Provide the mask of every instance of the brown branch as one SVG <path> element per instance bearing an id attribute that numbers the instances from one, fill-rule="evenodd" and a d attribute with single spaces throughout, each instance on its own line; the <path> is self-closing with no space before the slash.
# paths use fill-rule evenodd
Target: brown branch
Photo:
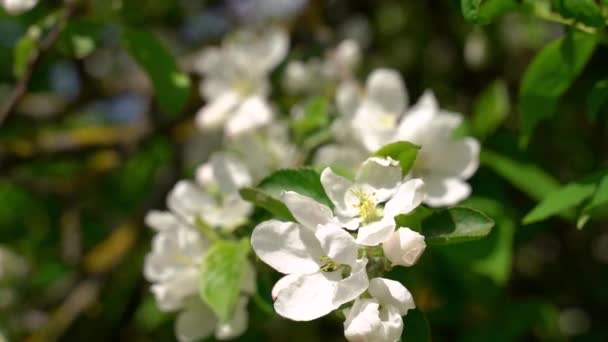
<path id="1" fill-rule="evenodd" d="M 2 106 L 0 110 L 0 126 L 14 109 L 26 94 L 28 85 L 34 73 L 36 67 L 40 62 L 44 56 L 57 42 L 67 23 L 74 14 L 76 9 L 77 0 L 65 0 L 63 15 L 41 41 L 37 49 L 31 55 L 28 60 L 23 76 L 17 82 L 12 92 Z"/>

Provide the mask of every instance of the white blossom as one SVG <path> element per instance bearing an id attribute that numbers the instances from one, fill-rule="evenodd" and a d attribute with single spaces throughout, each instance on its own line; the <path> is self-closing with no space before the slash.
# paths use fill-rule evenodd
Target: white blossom
<path id="1" fill-rule="evenodd" d="M 424 251 L 426 247 L 424 236 L 408 228 L 399 228 L 397 231 L 393 232 L 391 236 L 385 241 L 382 243 L 384 254 L 393 265 L 410 266 L 414 265 L 418 260 Z"/>
<path id="2" fill-rule="evenodd" d="M 0 3 L 9 14 L 16 15 L 20 14 L 29 10 L 36 6 L 38 0 L 0 0 Z"/>
<path id="3" fill-rule="evenodd" d="M 346 320 L 344 324 L 345 330 L 345 337 L 352 342 L 394 342 L 400 340 L 403 330 L 403 323 L 402 316 L 406 314 L 408 310 L 415 308 L 415 304 L 411 295 L 407 289 L 397 281 L 381 278 L 375 278 L 370 281 L 369 292 L 372 298 L 361 298 L 357 299 L 352 307 L 347 312 Z"/>
<path id="4" fill-rule="evenodd" d="M 339 226 L 326 221 L 318 212 L 311 212 L 309 216 L 299 216 L 301 224 L 272 220 L 260 223 L 254 230 L 251 240 L 252 247 L 260 259 L 278 271 L 286 275 L 276 283 L 273 289 L 274 307 L 277 313 L 284 317 L 298 321 L 309 321 L 323 316 L 356 298 L 368 288 L 368 279 L 365 267 L 368 261 L 364 258 L 358 259 L 358 247 L 353 237 Z"/>
<path id="5" fill-rule="evenodd" d="M 415 209 L 422 201 L 424 197 L 424 183 L 419 179 L 413 179 L 402 182 L 401 169 L 396 161 L 389 158 L 372 157 L 365 161 L 359 169 L 354 182 L 334 173 L 331 168 L 326 168 L 321 175 L 321 182 L 328 196 L 335 205 L 336 220 L 346 228 L 352 230 L 357 230 L 357 243 L 367 246 L 375 246 L 387 240 L 395 230 L 396 225 L 394 217 L 398 215 L 408 213 Z M 296 218 L 300 215 L 311 211 L 312 206 L 305 201 L 301 203 L 291 203 L 287 199 L 286 203 Z"/>
<path id="6" fill-rule="evenodd" d="M 195 67 L 203 76 L 200 90 L 207 103 L 197 114 L 197 124 L 203 130 L 212 130 L 224 127 L 224 131 L 227 136 L 235 136 L 269 123 L 273 116 L 272 110 L 267 100 L 270 89 L 268 77 L 270 73 L 284 58 L 288 50 L 289 38 L 285 31 L 277 27 L 268 27 L 260 30 L 250 29 L 242 29 L 227 37 L 224 41 L 221 48 L 210 48 L 204 51 Z"/>

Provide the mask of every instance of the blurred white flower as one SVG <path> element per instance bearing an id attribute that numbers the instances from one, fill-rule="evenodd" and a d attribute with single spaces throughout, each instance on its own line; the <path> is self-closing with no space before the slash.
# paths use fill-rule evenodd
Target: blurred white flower
<path id="1" fill-rule="evenodd" d="M 260 259 L 278 271 L 287 275 L 277 282 L 272 290 L 275 311 L 282 316 L 297 321 L 310 321 L 325 315 L 356 298 L 368 288 L 368 279 L 365 267 L 368 261 L 364 258 L 358 259 L 358 247 L 353 237 L 337 225 L 325 222 L 323 217 L 317 217 L 318 212 L 311 212 L 303 216 L 297 217 L 301 224 L 274 220 L 262 222 L 254 230 L 251 240 L 252 247 Z"/>
<path id="2" fill-rule="evenodd" d="M 272 109 L 266 99 L 270 91 L 270 87 L 268 77 L 270 73 L 284 58 L 288 52 L 289 38 L 287 32 L 277 27 L 268 27 L 260 30 L 250 29 L 244 29 L 236 32 L 225 39 L 221 48 L 210 48 L 205 50 L 195 66 L 196 70 L 202 74 L 203 78 L 200 89 L 203 97 L 207 100 L 207 104 L 197 113 L 197 124 L 203 130 L 213 130 L 222 128 L 227 136 L 235 136 L 269 123 L 273 116 Z"/>
<path id="3" fill-rule="evenodd" d="M 383 244 L 384 255 L 393 265 L 410 266 L 414 265 L 418 260 L 424 251 L 426 247 L 424 236 L 408 228 L 400 228 L 393 233 Z"/>
<path id="4" fill-rule="evenodd" d="M 344 324 L 345 330 L 345 337 L 352 342 L 391 342 L 400 341 L 403 330 L 403 323 L 402 316 L 406 314 L 408 310 L 416 308 L 412 297 L 408 290 L 399 282 L 382 278 L 375 278 L 370 281 L 369 292 L 372 298 L 361 298 L 357 299 L 352 307 L 347 312 L 346 320 Z"/>
<path id="5" fill-rule="evenodd" d="M 364 92 L 359 91 L 357 85 L 352 82 L 341 85 L 336 96 L 337 107 L 343 116 L 336 121 L 334 131 L 339 132 L 352 132 L 349 140 L 357 140 L 359 144 L 345 143 L 346 139 L 339 134 L 336 135 L 337 145 L 330 145 L 334 156 L 345 157 L 340 152 L 353 146 L 361 146 L 368 154 L 391 142 L 404 140 L 422 146 L 412 170 L 412 176 L 421 178 L 427 186 L 428 193 L 424 202 L 431 206 L 445 206 L 454 205 L 469 196 L 471 189 L 466 180 L 471 177 L 478 168 L 480 147 L 479 143 L 476 139 L 469 137 L 458 139 L 453 138 L 453 132 L 462 122 L 462 115 L 440 109 L 432 92 L 427 91 L 411 109 L 407 110 L 408 98 L 404 82 L 398 72 L 388 69 L 377 69 L 368 76 Z M 330 165 L 345 163 L 339 159 L 331 160 L 331 156 L 321 147 L 322 158 L 316 157 L 316 162 L 320 160 Z M 357 153 L 350 153 L 351 156 L 356 157 Z"/>
<path id="6" fill-rule="evenodd" d="M 29 10 L 33 8 L 37 4 L 38 0 L 0 0 L 0 3 L 9 14 L 16 15 L 20 14 Z"/>
<path id="7" fill-rule="evenodd" d="M 419 179 L 414 179 L 402 182 L 401 169 L 396 161 L 389 158 L 372 157 L 365 161 L 358 170 L 354 183 L 347 179 L 334 173 L 330 168 L 326 168 L 321 175 L 321 182 L 328 196 L 335 205 L 335 212 L 337 219 L 345 228 L 353 230 L 358 229 L 356 242 L 362 245 L 369 246 L 375 246 L 387 240 L 395 230 L 396 225 L 394 217 L 401 214 L 405 214 L 410 212 L 420 205 L 424 197 L 424 183 Z M 293 203 L 285 202 L 297 219 L 298 213 L 312 210 L 312 206 L 303 201 Z"/>

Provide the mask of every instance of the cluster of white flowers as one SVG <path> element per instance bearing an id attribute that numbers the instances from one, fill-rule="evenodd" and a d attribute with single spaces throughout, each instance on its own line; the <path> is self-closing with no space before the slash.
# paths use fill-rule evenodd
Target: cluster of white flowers
<path id="1" fill-rule="evenodd" d="M 35 7 L 39 0 L 0 0 L 0 4 L 8 14 L 17 15 L 27 11 Z"/>
<path id="2" fill-rule="evenodd" d="M 245 166 L 229 154 L 220 152 L 213 155 L 208 163 L 202 165 L 197 172 L 197 182 L 179 181 L 168 195 L 167 204 L 170 211 L 151 211 L 146 218 L 146 223 L 156 231 L 152 244 L 152 249 L 145 259 L 144 275 L 153 284 L 151 289 L 161 309 L 167 311 L 181 311 L 176 321 L 176 334 L 180 341 L 191 341 L 210 336 L 215 330 L 215 337 L 219 339 L 229 339 L 240 335 L 247 327 L 247 315 L 246 308 L 248 297 L 255 291 L 255 272 L 253 266 L 249 264 L 242 278 L 241 290 L 243 294 L 238 302 L 233 318 L 227 322 L 219 322 L 210 309 L 203 303 L 198 294 L 198 287 L 200 276 L 200 265 L 203 255 L 212 242 L 204 233 L 204 229 L 212 229 L 228 233 L 246 221 L 252 209 L 251 204 L 241 199 L 238 193 L 239 188 L 250 184 L 251 178 Z"/>
<path id="3" fill-rule="evenodd" d="M 420 150 L 412 171 L 414 177 L 419 177 L 427 184 L 428 192 L 424 203 L 436 207 L 454 205 L 469 196 L 471 189 L 466 180 L 471 177 L 478 168 L 480 147 L 479 142 L 470 136 L 456 140 L 453 136 L 454 131 L 462 122 L 462 115 L 440 109 L 436 99 L 431 91 L 425 92 L 415 105 L 408 109 L 408 97 L 404 82 L 397 70 L 377 69 L 369 75 L 364 88 L 351 81 L 342 83 L 336 93 L 336 103 L 341 116 L 336 122 L 335 130 L 346 133 L 342 136 L 338 136 L 337 143 L 324 146 L 319 150 L 315 159 L 317 164 L 350 167 L 386 144 L 397 141 L 408 141 L 421 146 Z"/>
<path id="4" fill-rule="evenodd" d="M 324 316 L 346 304 L 354 301 L 352 308 L 348 310 L 345 325 L 345 335 L 351 341 L 399 341 L 403 327 L 402 317 L 410 309 L 415 307 L 412 297 L 408 290 L 398 282 L 378 277 L 386 267 L 386 259 L 393 265 L 411 266 L 416 262 L 426 247 L 423 236 L 405 226 L 396 230 L 395 216 L 412 212 L 425 199 L 424 183 L 419 179 L 402 178 L 401 169 L 398 163 L 390 158 L 373 157 L 365 161 L 359 169 L 354 182 L 338 175 L 328 168 L 321 173 L 321 182 L 335 209 L 290 190 L 283 194 L 283 200 L 298 223 L 273 220 L 260 223 L 252 233 L 251 244 L 256 254 L 266 263 L 278 271 L 286 275 L 276 283 L 272 291 L 275 309 L 281 316 L 298 321 L 308 321 Z"/>

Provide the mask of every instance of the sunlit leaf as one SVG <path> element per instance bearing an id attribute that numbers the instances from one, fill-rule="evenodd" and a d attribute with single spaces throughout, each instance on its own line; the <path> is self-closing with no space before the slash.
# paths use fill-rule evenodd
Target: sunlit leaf
<path id="1" fill-rule="evenodd" d="M 437 211 L 422 221 L 422 233 L 425 237 L 425 241 L 430 245 L 435 245 L 465 242 L 479 239 L 485 237 L 491 232 L 494 222 L 488 217 L 482 213 L 473 209 L 462 207 L 456 207 Z"/>

